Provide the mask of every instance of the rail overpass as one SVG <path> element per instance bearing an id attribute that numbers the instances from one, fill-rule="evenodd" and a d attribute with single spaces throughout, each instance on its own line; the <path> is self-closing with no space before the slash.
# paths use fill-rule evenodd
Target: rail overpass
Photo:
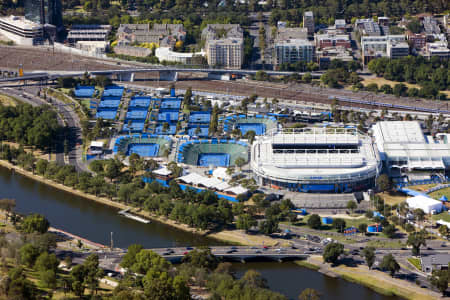
<path id="1" fill-rule="evenodd" d="M 159 73 L 159 80 L 176 81 L 180 72 L 195 73 L 207 73 L 210 79 L 228 79 L 235 75 L 239 76 L 254 75 L 260 71 L 252 70 L 234 70 L 226 69 L 182 68 L 176 68 L 161 67 L 157 68 L 134 68 L 110 70 L 86 71 L 87 72 L 74 71 L 49 71 L 43 72 L 39 71 L 32 73 L 28 73 L 21 77 L 4 78 L 0 80 L 0 82 L 5 82 L 24 81 L 28 80 L 33 81 L 39 81 L 54 80 L 63 77 L 79 77 L 86 73 L 92 76 L 102 75 L 109 76 L 116 76 L 116 79 L 122 81 L 134 81 L 134 77 L 136 73 Z M 303 76 L 306 72 L 274 71 L 269 70 L 264 72 L 272 76 L 288 76 L 296 73 Z M 310 73 L 313 78 L 318 78 L 323 74 L 319 72 Z"/>

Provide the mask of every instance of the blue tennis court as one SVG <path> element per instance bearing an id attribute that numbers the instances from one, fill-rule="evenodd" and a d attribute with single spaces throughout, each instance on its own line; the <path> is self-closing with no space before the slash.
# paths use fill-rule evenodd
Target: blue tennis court
<path id="1" fill-rule="evenodd" d="M 120 100 L 101 100 L 99 106 L 101 108 L 118 108 L 120 104 Z"/>
<path id="2" fill-rule="evenodd" d="M 177 111 L 163 111 L 158 114 L 158 121 L 169 122 L 178 121 L 179 112 Z"/>
<path id="3" fill-rule="evenodd" d="M 109 120 L 114 120 L 116 116 L 117 112 L 116 110 L 99 110 L 98 112 L 97 110 L 96 116 L 97 118 L 101 118 Z"/>
<path id="4" fill-rule="evenodd" d="M 155 128 L 155 134 L 168 135 L 172 135 L 176 134 L 176 125 L 171 125 L 168 127 L 170 128 L 165 131 L 163 130 L 163 126 L 164 125 L 160 124 Z"/>
<path id="5" fill-rule="evenodd" d="M 93 95 L 95 91 L 95 87 L 93 86 L 77 86 L 74 92 L 76 98 L 91 98 Z"/>
<path id="6" fill-rule="evenodd" d="M 130 102 L 129 107 L 132 108 L 143 108 L 147 109 L 150 105 L 151 99 L 150 97 L 134 97 Z"/>
<path id="7" fill-rule="evenodd" d="M 132 144 L 128 145 L 128 148 L 127 155 L 132 155 L 130 154 L 135 153 L 142 157 L 154 157 L 158 155 L 159 149 L 159 144 L 155 144 L 152 143 L 148 144 Z"/>
<path id="8" fill-rule="evenodd" d="M 179 109 L 181 106 L 181 100 L 162 100 L 160 108 L 163 109 Z"/>
<path id="9" fill-rule="evenodd" d="M 211 165 L 216 166 L 229 167 L 230 155 L 226 153 L 200 153 L 198 159 L 198 166 L 200 166 L 207 167 Z"/>
<path id="10" fill-rule="evenodd" d="M 147 111 L 145 110 L 128 110 L 127 114 L 126 115 L 126 119 L 136 119 L 145 120 L 147 116 Z"/>
<path id="11" fill-rule="evenodd" d="M 237 126 L 241 131 L 242 135 L 245 135 L 246 132 L 253 130 L 256 134 L 257 135 L 263 135 L 265 132 L 265 124 L 261 123 L 238 123 Z"/>
<path id="12" fill-rule="evenodd" d="M 132 121 L 130 125 L 128 125 L 128 121 L 125 121 L 125 123 L 122 129 L 123 132 L 142 132 L 144 129 L 145 122 L 143 121 L 138 121 L 134 120 L 136 121 Z"/>
<path id="13" fill-rule="evenodd" d="M 191 112 L 190 116 L 189 117 L 189 123 L 208 123 L 210 122 L 211 114 L 210 112 Z"/>
<path id="14" fill-rule="evenodd" d="M 190 127 L 188 130 L 188 135 L 190 136 L 194 136 L 207 137 L 209 133 L 209 128 L 207 127 Z M 197 130 L 200 129 L 200 132 Z"/>
<path id="15" fill-rule="evenodd" d="M 123 93 L 124 89 L 123 87 L 117 86 L 108 86 L 104 88 L 103 96 L 119 96 L 121 97 Z"/>

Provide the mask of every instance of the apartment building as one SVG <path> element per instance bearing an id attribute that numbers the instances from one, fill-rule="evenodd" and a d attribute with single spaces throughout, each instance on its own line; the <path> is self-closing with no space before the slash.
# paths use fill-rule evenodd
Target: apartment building
<path id="1" fill-rule="evenodd" d="M 328 33 L 324 34 L 319 34 L 315 35 L 315 44 L 317 48 L 336 47 L 352 48 L 351 47 L 351 42 L 349 36 L 345 34 L 337 34 Z"/>
<path id="2" fill-rule="evenodd" d="M 361 36 L 361 42 L 363 62 L 365 65 L 374 58 L 381 57 L 397 58 L 409 55 L 409 45 L 405 41 L 405 35 L 388 35 L 386 36 Z"/>
<path id="3" fill-rule="evenodd" d="M 243 31 L 239 24 L 208 24 L 206 28 L 202 32 L 202 39 L 205 43 L 205 51 L 208 63 L 211 66 L 217 66 L 229 69 L 240 69 L 243 63 L 244 53 L 244 46 Z"/>
<path id="4" fill-rule="evenodd" d="M 305 39 L 289 39 L 291 40 L 277 41 L 275 44 L 274 55 L 275 53 L 275 62 L 277 66 L 284 63 L 295 63 L 299 61 L 310 62 L 315 61 L 315 46 L 313 42 Z"/>
<path id="5" fill-rule="evenodd" d="M 409 30 L 406 34 L 407 39 L 412 45 L 415 49 L 420 50 L 424 48 L 426 44 L 427 39 L 425 34 L 419 33 L 418 34 L 410 32 Z"/>
<path id="6" fill-rule="evenodd" d="M 315 31 L 315 27 L 314 16 L 312 11 L 306 11 L 303 16 L 303 28 L 306 28 L 307 30 L 308 35 L 311 36 L 313 35 Z"/>

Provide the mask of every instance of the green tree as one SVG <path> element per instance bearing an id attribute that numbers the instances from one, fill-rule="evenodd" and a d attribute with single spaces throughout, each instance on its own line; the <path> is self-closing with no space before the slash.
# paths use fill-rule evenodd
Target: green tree
<path id="1" fill-rule="evenodd" d="M 417 256 L 421 255 L 420 254 L 420 247 L 422 246 L 426 246 L 426 234 L 423 230 L 419 232 L 413 232 L 409 234 L 407 241 L 407 245 L 412 246 L 411 251 L 412 251 L 412 255 Z"/>
<path id="2" fill-rule="evenodd" d="M 90 254 L 86 259 L 83 264 L 85 268 L 85 273 L 84 282 L 91 291 L 91 293 L 96 294 L 99 284 L 99 279 L 103 277 L 104 275 L 103 268 L 102 270 L 99 266 L 99 258 L 97 254 Z"/>
<path id="3" fill-rule="evenodd" d="M 383 174 L 381 174 L 376 180 L 376 185 L 381 192 L 387 191 L 391 189 L 391 181 L 388 176 L 389 175 Z"/>
<path id="4" fill-rule="evenodd" d="M 434 270 L 430 279 L 431 284 L 434 286 L 445 296 L 446 290 L 448 289 L 449 283 L 449 270 Z"/>
<path id="5" fill-rule="evenodd" d="M 29 267 L 33 266 L 36 260 L 39 255 L 39 251 L 36 247 L 29 243 L 28 243 L 24 245 L 19 249 L 20 261 L 24 264 Z"/>
<path id="6" fill-rule="evenodd" d="M 395 237 L 396 233 L 396 229 L 394 225 L 390 224 L 386 225 L 388 226 L 384 226 L 383 231 L 383 232 L 387 237 L 392 239 L 393 238 Z"/>
<path id="7" fill-rule="evenodd" d="M 347 209 L 350 209 L 352 214 L 353 214 L 354 211 L 357 207 L 357 205 L 355 201 L 351 200 L 350 199 L 347 203 Z"/>
<path id="8" fill-rule="evenodd" d="M 187 263 L 198 268 L 204 268 L 209 270 L 213 270 L 217 267 L 219 263 L 219 259 L 214 255 L 212 253 L 210 249 L 206 247 L 207 248 L 203 248 L 195 249 L 191 251 L 183 257 L 182 262 Z"/>
<path id="9" fill-rule="evenodd" d="M 315 229 L 320 229 L 322 224 L 321 221 L 320 216 L 316 214 L 312 214 L 308 219 L 307 223 L 310 228 Z"/>
<path id="10" fill-rule="evenodd" d="M 298 297 L 299 300 L 318 300 L 320 299 L 320 295 L 319 292 L 311 288 L 305 288 Z"/>
<path id="11" fill-rule="evenodd" d="M 254 289 L 259 288 L 266 288 L 268 287 L 266 279 L 262 277 L 260 273 L 254 270 L 248 270 L 242 277 L 240 280 L 241 283 L 246 286 Z"/>
<path id="12" fill-rule="evenodd" d="M 339 231 L 337 232 L 343 233 L 346 227 L 346 223 L 344 219 L 339 218 L 335 218 L 333 221 L 333 227 Z"/>
<path id="13" fill-rule="evenodd" d="M 325 262 L 329 263 L 336 264 L 340 255 L 344 253 L 344 245 L 339 243 L 332 242 L 325 246 L 324 250 L 323 251 L 323 258 Z"/>
<path id="14" fill-rule="evenodd" d="M 364 223 L 362 223 L 358 225 L 358 229 L 361 233 L 366 234 L 368 225 Z"/>
<path id="15" fill-rule="evenodd" d="M 192 88 L 190 87 L 188 87 L 185 93 L 183 101 L 185 106 L 187 106 L 191 105 L 192 93 Z"/>
<path id="16" fill-rule="evenodd" d="M 131 268 L 136 262 L 136 256 L 143 248 L 143 246 L 139 244 L 133 244 L 129 246 L 126 254 L 124 255 L 120 264 L 123 268 Z"/>
<path id="17" fill-rule="evenodd" d="M 255 219 L 252 216 L 247 213 L 246 213 L 238 216 L 236 223 L 236 228 L 239 229 L 245 230 L 245 232 L 249 232 L 247 231 L 252 227 L 257 225 L 257 223 Z"/>
<path id="18" fill-rule="evenodd" d="M 244 158 L 240 157 L 238 157 L 235 161 L 236 166 L 240 169 L 241 169 L 243 165 L 245 165 L 246 162 Z"/>
<path id="19" fill-rule="evenodd" d="M 397 262 L 392 254 L 389 254 L 384 256 L 380 266 L 383 270 L 385 270 L 389 271 L 391 276 L 394 277 L 395 273 L 399 271 L 400 270 L 400 266 Z"/>
<path id="20" fill-rule="evenodd" d="M 362 252 L 363 255 L 370 270 L 373 265 L 375 261 L 376 256 L 375 253 L 375 248 L 373 247 L 365 247 Z"/>
<path id="21" fill-rule="evenodd" d="M 35 233 L 33 232 L 43 233 L 47 232 L 48 229 L 50 225 L 48 221 L 43 215 L 37 214 L 33 214 L 26 216 L 22 223 L 21 228 L 25 233 Z"/>
<path id="22" fill-rule="evenodd" d="M 244 138 L 248 139 L 248 141 L 250 145 L 252 144 L 254 140 L 256 135 L 255 131 L 251 130 L 247 131 L 244 135 Z"/>

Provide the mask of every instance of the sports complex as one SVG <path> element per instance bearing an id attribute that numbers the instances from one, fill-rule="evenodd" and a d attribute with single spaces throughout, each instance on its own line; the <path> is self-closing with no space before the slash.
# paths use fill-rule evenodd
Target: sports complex
<path id="1" fill-rule="evenodd" d="M 277 122 L 276 118 L 272 116 L 260 115 L 251 116 L 243 115 L 233 115 L 225 118 L 223 122 L 224 124 L 224 132 L 230 132 L 234 129 L 239 129 L 244 136 L 248 131 L 254 131 L 256 135 L 262 135 L 272 130 L 277 128 Z"/>
<path id="2" fill-rule="evenodd" d="M 264 136 L 258 137 L 251 147 L 251 167 L 260 185 L 269 185 L 274 188 L 285 188 L 292 191 L 307 192 L 351 192 L 365 190 L 373 186 L 381 168 L 381 161 L 376 147 L 369 136 L 363 135 L 355 129 L 335 128 L 312 128 L 275 130 Z"/>
<path id="3" fill-rule="evenodd" d="M 201 167 L 219 166 L 224 167 L 233 166 L 239 157 L 243 158 L 245 162 L 248 162 L 248 145 L 244 142 L 233 140 L 221 140 L 214 139 L 210 140 L 199 140 L 187 141 L 179 146 L 177 157 L 178 162 Z"/>
<path id="4" fill-rule="evenodd" d="M 152 157 L 163 156 L 165 150 L 170 149 L 172 141 L 170 137 L 164 136 L 141 134 L 141 135 L 138 134 L 130 136 L 121 136 L 117 138 L 114 145 L 113 152 L 115 154 L 121 153 L 127 156 L 132 155 L 130 154 L 135 153 L 142 157 Z"/>

